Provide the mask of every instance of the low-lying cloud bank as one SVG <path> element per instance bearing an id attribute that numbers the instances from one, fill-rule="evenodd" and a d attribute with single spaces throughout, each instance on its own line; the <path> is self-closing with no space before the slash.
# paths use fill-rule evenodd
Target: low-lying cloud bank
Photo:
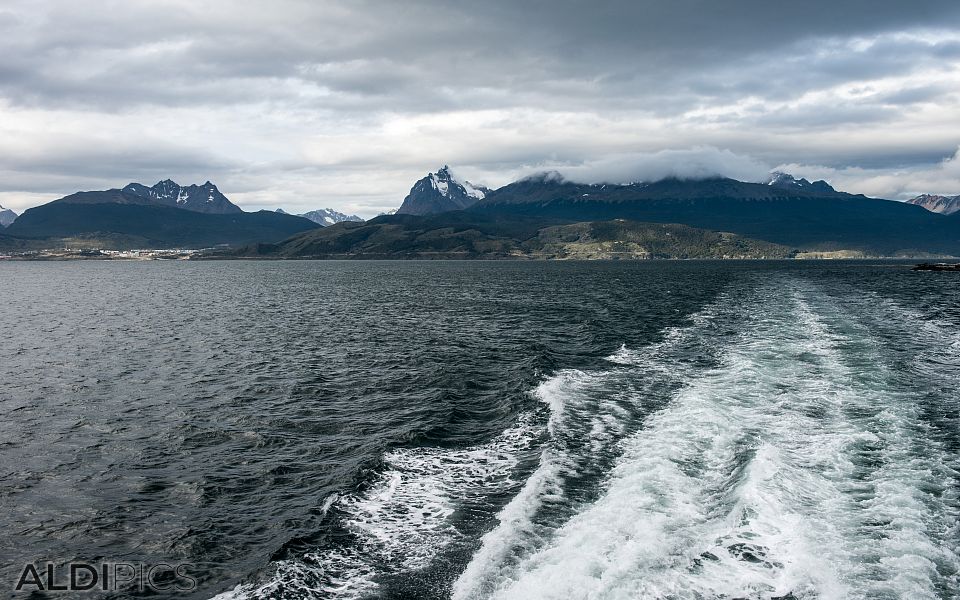
<path id="1" fill-rule="evenodd" d="M 504 173 L 481 172 L 467 167 L 457 170 L 471 181 L 496 187 L 513 180 L 548 173 L 556 174 L 568 181 L 592 184 L 620 184 L 657 181 L 669 177 L 684 179 L 701 179 L 713 177 L 727 177 L 742 181 L 762 183 L 768 181 L 772 172 L 784 172 L 813 181 L 823 179 L 840 191 L 887 199 L 905 200 L 925 193 L 947 195 L 960 194 L 960 147 L 950 156 L 939 162 L 897 169 L 852 167 L 841 168 L 798 162 L 771 164 L 752 156 L 710 146 L 698 146 L 686 149 L 673 149 L 656 152 L 615 153 L 576 164 L 547 162 Z"/>
<path id="2" fill-rule="evenodd" d="M 519 170 L 516 178 L 527 177 L 545 173 L 555 173 L 572 182 L 594 184 L 600 183 L 617 184 L 658 181 L 670 177 L 685 179 L 701 179 L 713 177 L 726 177 L 742 181 L 762 183 L 768 181 L 772 172 L 782 172 L 811 180 L 824 180 L 840 191 L 886 199 L 905 200 L 923 194 L 960 195 L 960 146 L 953 155 L 937 163 L 897 169 L 873 169 L 858 167 L 837 168 L 796 162 L 772 165 L 751 156 L 709 146 L 699 146 L 687 149 L 675 149 L 646 153 L 642 152 L 613 154 L 574 165 L 547 163 Z M 475 175 L 473 181 L 483 182 L 483 175 Z"/>
<path id="3" fill-rule="evenodd" d="M 719 176 L 754 182 L 764 181 L 769 175 L 771 167 L 752 157 L 713 147 L 704 146 L 685 149 L 675 149 L 652 152 L 618 153 L 574 165 L 551 165 L 549 170 L 556 171 L 568 180 L 580 183 L 603 183 L 618 184 L 656 181 L 670 177 L 685 179 L 701 179 Z"/>
<path id="4" fill-rule="evenodd" d="M 778 166 L 776 170 L 788 172 L 798 177 L 826 180 L 839 190 L 881 198 L 905 200 L 925 193 L 945 195 L 953 195 L 960 194 L 960 146 L 953 155 L 934 165 L 919 166 L 893 170 L 889 169 L 868 169 L 856 167 L 836 168 L 814 165 L 790 163 Z"/>

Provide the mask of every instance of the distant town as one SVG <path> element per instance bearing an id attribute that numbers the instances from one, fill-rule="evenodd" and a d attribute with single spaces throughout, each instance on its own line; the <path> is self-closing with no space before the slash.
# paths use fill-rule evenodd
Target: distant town
<path id="1" fill-rule="evenodd" d="M 32 250 L 20 252 L 0 253 L 0 260 L 144 260 L 184 260 L 199 252 L 199 250 L 189 249 L 149 249 L 127 250 L 111 250 L 64 248 L 58 249 Z"/>

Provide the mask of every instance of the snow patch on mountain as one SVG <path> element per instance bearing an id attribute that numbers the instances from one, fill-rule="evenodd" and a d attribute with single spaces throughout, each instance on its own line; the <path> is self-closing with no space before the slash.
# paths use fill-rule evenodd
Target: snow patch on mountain
<path id="1" fill-rule="evenodd" d="M 433 172 L 430 176 L 430 180 L 433 188 L 443 195 L 449 197 L 449 181 L 440 178 L 439 174 Z"/>
<path id="2" fill-rule="evenodd" d="M 483 199 L 486 195 L 485 188 L 480 187 L 480 188 L 474 186 L 468 181 L 463 181 L 462 184 L 467 195 L 474 198 L 478 200 Z"/>

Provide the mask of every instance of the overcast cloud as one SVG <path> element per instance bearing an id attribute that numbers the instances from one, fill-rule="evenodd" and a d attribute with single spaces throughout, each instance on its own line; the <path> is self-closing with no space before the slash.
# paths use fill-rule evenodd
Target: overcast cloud
<path id="1" fill-rule="evenodd" d="M 960 194 L 960 1 L 841 0 L 782 3 L 754 0 L 456 2 L 188 1 L 5 1 L 0 7 L 0 204 L 18 211 L 80 189 L 100 189 L 170 177 L 181 183 L 212 181 L 245 209 L 282 207 L 293 212 L 328 206 L 368 217 L 398 205 L 414 181 L 447 162 L 469 179 L 495 187 L 532 172 L 554 169 L 582 181 L 626 181 L 717 174 L 759 180 L 777 167 L 808 178 L 826 178 L 842 190 L 900 199 L 919 192 Z"/>

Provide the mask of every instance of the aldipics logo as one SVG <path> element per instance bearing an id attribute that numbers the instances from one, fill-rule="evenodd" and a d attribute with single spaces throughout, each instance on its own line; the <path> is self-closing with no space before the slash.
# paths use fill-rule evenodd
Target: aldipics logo
<path id="1" fill-rule="evenodd" d="M 91 592 L 95 591 L 120 592 L 143 592 L 147 591 L 172 593 L 193 591 L 198 582 L 190 574 L 193 565 L 186 563 L 169 564 L 165 563 L 150 564 L 113 562 L 94 563 L 70 562 L 58 565 L 51 563 L 26 563 L 14 588 L 15 592 Z"/>

